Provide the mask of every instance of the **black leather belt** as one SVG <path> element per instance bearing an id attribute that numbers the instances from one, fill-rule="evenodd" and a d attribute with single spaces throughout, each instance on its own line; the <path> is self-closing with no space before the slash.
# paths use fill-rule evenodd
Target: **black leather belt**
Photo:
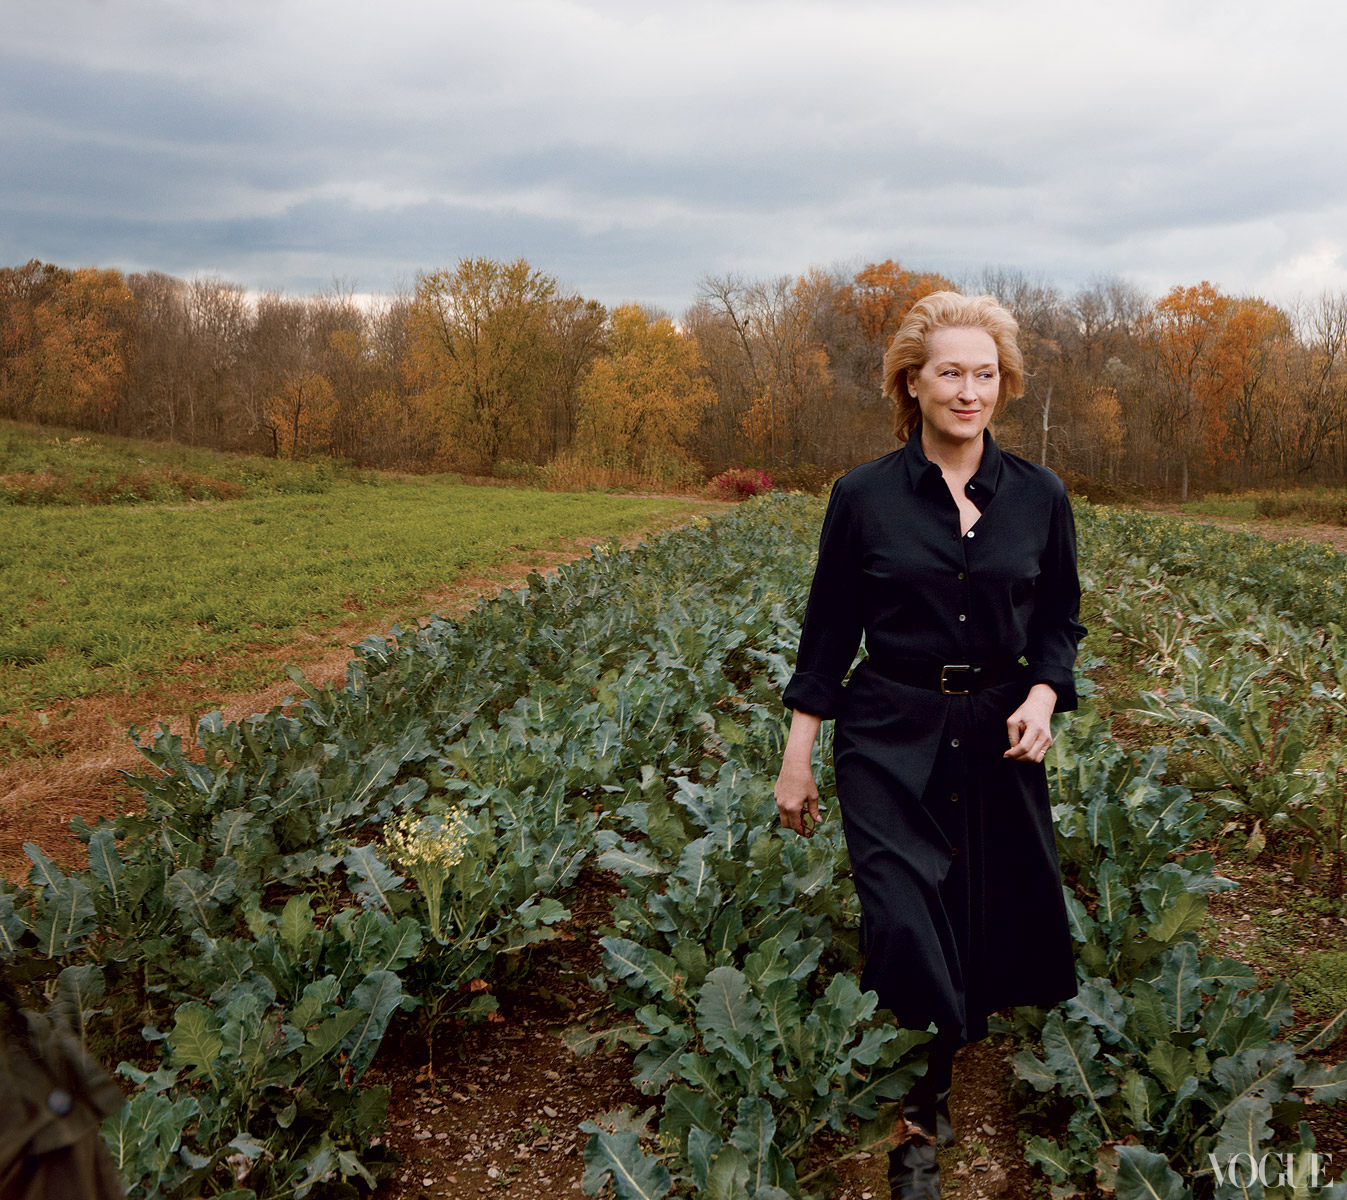
<path id="1" fill-rule="evenodd" d="M 947 695 L 964 695 L 1010 681 L 1025 669 L 1018 663 L 996 664 L 942 664 L 916 660 L 879 662 L 870 657 L 872 666 L 881 675 L 907 685 L 938 691 Z"/>

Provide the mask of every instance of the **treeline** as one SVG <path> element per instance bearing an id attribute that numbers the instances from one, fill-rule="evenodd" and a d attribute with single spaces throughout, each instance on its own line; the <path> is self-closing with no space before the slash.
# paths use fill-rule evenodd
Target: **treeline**
<path id="1" fill-rule="evenodd" d="M 893 448 L 891 409 L 879 389 L 882 351 L 903 316 L 922 295 L 957 283 L 889 262 L 763 280 L 708 276 L 681 320 L 631 304 L 609 310 L 526 263 L 476 258 L 420 276 L 413 290 L 367 305 L 340 287 L 314 297 L 250 296 L 233 282 L 30 263 L 0 270 L 0 416 L 282 456 L 331 455 L 367 466 L 544 475 L 561 483 L 636 480 L 680 487 L 737 464 L 761 467 L 785 484 L 814 486 L 839 469 Z M 1067 296 L 1018 272 L 992 271 L 957 281 L 962 291 L 990 291 L 1017 314 L 1030 372 L 1028 393 L 999 416 L 994 429 L 1003 445 L 1057 470 L 1105 485 L 1159 488 L 1185 496 L 1191 488 L 1347 482 L 1347 295 L 1339 293 L 1288 309 L 1198 283 L 1152 298 L 1126 282 L 1108 279 Z"/>

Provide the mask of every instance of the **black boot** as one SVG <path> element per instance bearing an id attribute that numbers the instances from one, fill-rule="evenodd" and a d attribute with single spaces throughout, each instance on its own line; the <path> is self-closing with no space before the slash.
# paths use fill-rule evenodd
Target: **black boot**
<path id="1" fill-rule="evenodd" d="M 950 1088 L 946 1087 L 936 1093 L 934 1106 L 935 1124 L 935 1136 L 937 1145 L 946 1145 L 954 1140 L 954 1133 L 948 1107 Z"/>
<path id="2" fill-rule="evenodd" d="M 953 1131 L 948 1109 L 952 1056 L 934 1053 L 929 1056 L 927 1073 L 917 1080 L 903 1100 L 904 1117 L 910 1126 L 915 1126 L 914 1137 L 889 1153 L 889 1180 L 892 1200 L 939 1200 L 939 1174 L 936 1147 L 953 1141 Z"/>
<path id="3" fill-rule="evenodd" d="M 940 1200 L 938 1163 L 936 1147 L 916 1138 L 889 1152 L 889 1180 L 891 1200 Z"/>
<path id="4" fill-rule="evenodd" d="M 916 1081 L 903 1100 L 903 1112 L 907 1121 L 918 1126 L 933 1138 L 937 1146 L 950 1143 L 954 1136 L 948 1105 L 951 1088 L 951 1063 L 949 1059 L 932 1055 L 929 1061 L 927 1073 Z"/>

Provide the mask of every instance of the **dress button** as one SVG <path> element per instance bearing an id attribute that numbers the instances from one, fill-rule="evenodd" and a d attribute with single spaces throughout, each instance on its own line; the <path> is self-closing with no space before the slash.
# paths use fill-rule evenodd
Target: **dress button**
<path id="1" fill-rule="evenodd" d="M 966 619 L 966 615 L 962 613 L 958 615 L 958 620 L 963 623 Z"/>
<path id="2" fill-rule="evenodd" d="M 955 846 L 950 849 L 951 856 L 957 856 L 959 852 L 959 847 Z"/>
<path id="3" fill-rule="evenodd" d="M 959 798 L 957 792 L 953 792 L 950 797 L 951 802 L 957 802 Z"/>
<path id="4" fill-rule="evenodd" d="M 969 530 L 966 536 L 971 539 L 975 536 L 974 530 Z"/>
<path id="5" fill-rule="evenodd" d="M 73 1107 L 73 1097 L 65 1090 L 58 1089 L 52 1091 L 47 1098 L 47 1107 L 56 1116 L 63 1117 L 69 1114 Z"/>
<path id="6" fill-rule="evenodd" d="M 965 577 L 965 572 L 959 572 L 957 577 L 962 581 Z"/>
<path id="7" fill-rule="evenodd" d="M 958 748 L 960 744 L 960 740 L 956 737 L 951 740 L 950 744 L 952 748 Z"/>

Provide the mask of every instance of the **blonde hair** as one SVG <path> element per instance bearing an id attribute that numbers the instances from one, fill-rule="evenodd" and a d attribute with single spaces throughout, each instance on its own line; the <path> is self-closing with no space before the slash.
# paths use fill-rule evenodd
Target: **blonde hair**
<path id="1" fill-rule="evenodd" d="M 1018 325 L 1011 313 L 989 293 L 971 298 L 954 291 L 939 291 L 927 295 L 913 305 L 890 342 L 883 361 L 884 395 L 895 402 L 894 432 L 899 440 L 905 441 L 912 436 L 920 420 L 919 403 L 908 389 L 908 377 L 921 369 L 929 358 L 929 338 L 936 330 L 944 328 L 968 328 L 985 330 L 996 345 L 1000 378 L 998 406 L 1023 394 L 1025 381 L 1023 356 L 1017 344 Z"/>

